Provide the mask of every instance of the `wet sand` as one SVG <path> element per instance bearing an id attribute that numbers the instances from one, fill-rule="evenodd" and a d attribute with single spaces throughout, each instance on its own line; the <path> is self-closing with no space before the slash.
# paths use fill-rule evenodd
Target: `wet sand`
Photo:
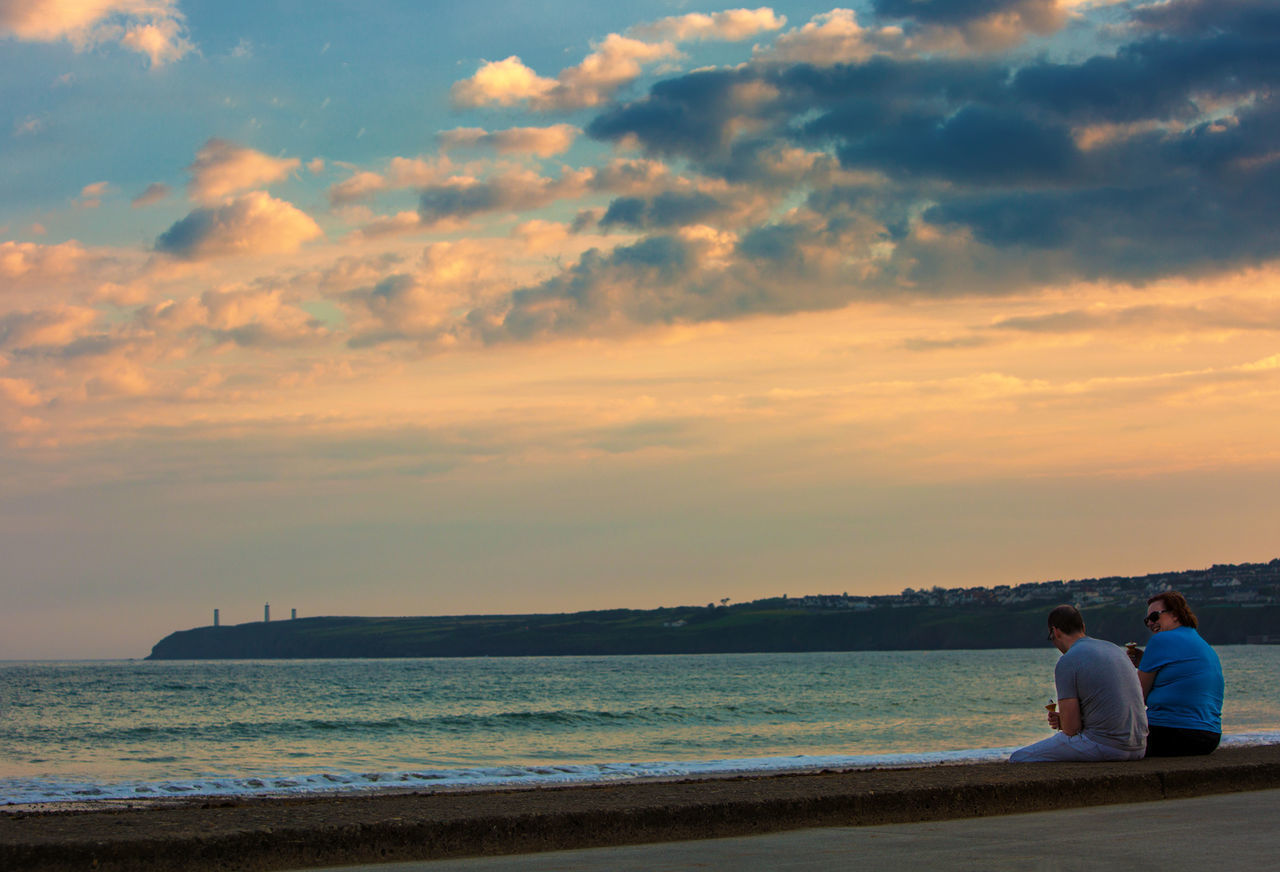
<path id="1" fill-rule="evenodd" d="M 1208 757 L 1101 764 L 990 764 L 756 776 L 527 789 L 249 800 L 190 800 L 141 808 L 25 810 L 0 813 L 0 868 L 7 870 L 281 870 L 363 863 L 464 857 L 734 836 L 805 828 L 929 821 L 1170 799 L 1229 792 L 1280 788 L 1280 744 L 1256 748 L 1221 749 Z"/>

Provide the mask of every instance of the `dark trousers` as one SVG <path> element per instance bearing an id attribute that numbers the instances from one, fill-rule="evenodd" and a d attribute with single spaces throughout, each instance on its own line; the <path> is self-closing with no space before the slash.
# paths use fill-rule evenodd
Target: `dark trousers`
<path id="1" fill-rule="evenodd" d="M 1220 733 L 1192 729 L 1150 726 L 1147 741 L 1146 757 L 1165 757 L 1207 755 L 1217 748 L 1221 737 Z"/>

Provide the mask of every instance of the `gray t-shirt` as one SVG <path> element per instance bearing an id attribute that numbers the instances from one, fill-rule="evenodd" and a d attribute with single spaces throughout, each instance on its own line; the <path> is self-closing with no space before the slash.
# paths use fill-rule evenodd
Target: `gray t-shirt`
<path id="1" fill-rule="evenodd" d="M 1144 701 L 1136 669 L 1121 648 L 1111 643 L 1085 636 L 1075 642 L 1059 660 L 1055 668 L 1055 682 L 1059 698 L 1075 698 L 1079 701 L 1083 734 L 1096 743 L 1128 751 L 1144 749 L 1148 726 Z"/>

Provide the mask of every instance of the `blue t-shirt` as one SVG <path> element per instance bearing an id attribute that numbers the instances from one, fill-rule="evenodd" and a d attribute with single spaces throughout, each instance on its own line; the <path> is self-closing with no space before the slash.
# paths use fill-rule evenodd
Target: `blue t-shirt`
<path id="1" fill-rule="evenodd" d="M 1150 725 L 1221 733 L 1221 713 L 1224 691 L 1224 679 L 1218 655 L 1191 627 L 1179 627 L 1152 635 L 1138 669 L 1155 675 L 1154 683 L 1147 697 L 1147 714 Z"/>

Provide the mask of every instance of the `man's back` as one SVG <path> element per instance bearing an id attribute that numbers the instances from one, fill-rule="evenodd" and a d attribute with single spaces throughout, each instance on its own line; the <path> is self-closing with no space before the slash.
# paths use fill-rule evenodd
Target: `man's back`
<path id="1" fill-rule="evenodd" d="M 1132 663 L 1117 645 L 1085 636 L 1076 641 L 1060 659 L 1055 669 L 1055 681 L 1059 698 L 1074 698 L 1079 701 L 1082 731 L 1093 742 L 1128 751 L 1143 750 L 1148 728 L 1142 690 Z"/>

